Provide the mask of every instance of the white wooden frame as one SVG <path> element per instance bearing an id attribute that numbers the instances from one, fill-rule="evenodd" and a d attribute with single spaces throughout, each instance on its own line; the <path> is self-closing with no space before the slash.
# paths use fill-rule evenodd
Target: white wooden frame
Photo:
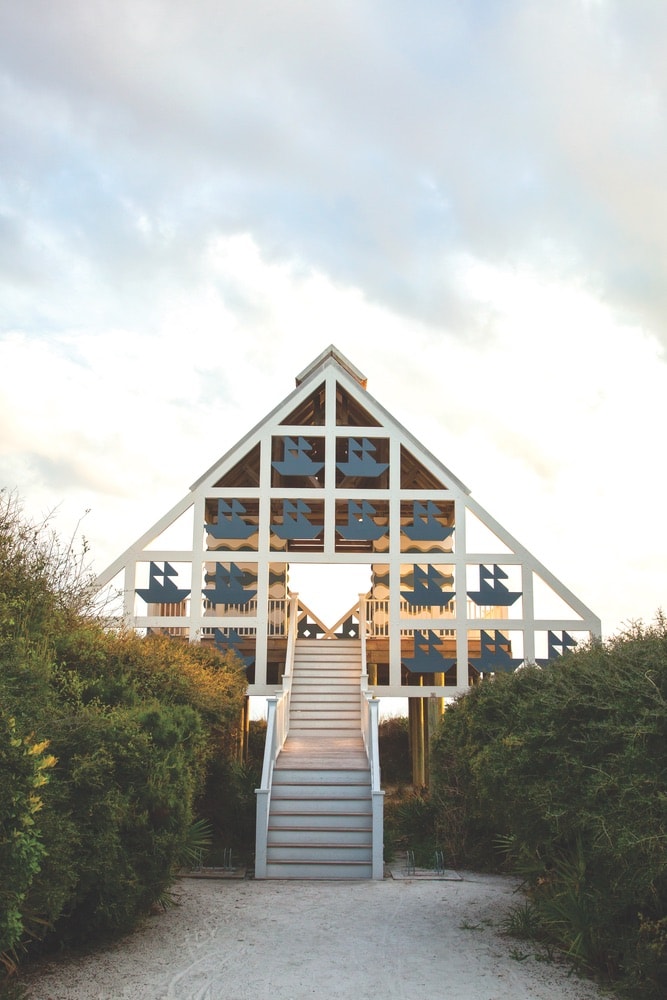
<path id="1" fill-rule="evenodd" d="M 120 577 L 125 620 L 132 628 L 186 628 L 191 642 L 200 639 L 205 628 L 255 629 L 255 682 L 248 687 L 249 695 L 264 696 L 275 694 L 275 685 L 267 684 L 267 642 L 269 635 L 269 567 L 282 563 L 353 564 L 387 565 L 389 576 L 389 683 L 369 688 L 369 693 L 381 697 L 452 697 L 468 689 L 469 635 L 479 633 L 481 619 L 471 613 L 468 591 L 468 566 L 519 566 L 522 596 L 519 613 L 512 617 L 512 608 L 499 608 L 495 616 L 484 618 L 483 628 L 523 634 L 523 661 L 536 661 L 535 634 L 558 631 L 594 637 L 600 635 L 600 620 L 470 496 L 470 491 L 367 392 L 365 377 L 332 345 L 299 375 L 293 392 L 212 466 L 181 499 L 97 578 L 96 585 L 101 589 Z M 361 499 L 360 492 L 335 486 L 336 441 L 342 437 L 389 439 L 389 484 L 387 489 L 373 489 L 370 499 L 389 503 L 389 549 L 384 553 L 336 551 L 336 501 Z M 453 629 L 456 637 L 457 678 L 455 684 L 413 686 L 402 683 L 401 634 L 414 627 L 432 630 Z M 455 539 L 453 552 L 419 553 L 401 552 L 400 502 L 426 500 L 455 502 Z M 257 568 L 257 588 L 255 614 L 206 615 L 198 581 L 203 580 L 205 563 L 243 562 Z M 322 551 L 284 553 L 271 550 L 271 500 L 276 498 L 324 501 L 324 537 Z M 454 615 L 407 619 L 401 612 L 401 566 L 446 564 L 453 566 L 455 585 Z M 206 549 L 205 506 L 206 499 L 236 499 L 241 496 L 259 503 L 258 551 L 232 552 Z M 137 566 L 147 562 L 191 565 L 192 595 L 185 614 L 164 616 L 136 613 Z M 324 438 L 326 465 L 324 486 L 315 488 L 271 487 L 271 440 L 278 436 Z M 261 451 L 259 487 L 224 488 L 213 485 L 259 444 Z M 288 425 L 281 423 L 323 383 L 325 388 L 325 425 Z M 401 446 L 445 488 L 422 490 L 400 488 Z M 192 546 L 186 549 L 149 549 L 163 532 L 191 510 L 193 515 Z M 336 424 L 336 396 L 337 386 L 378 422 L 379 426 L 344 426 Z M 538 576 L 569 612 L 558 618 L 536 618 L 533 583 Z M 469 511 L 498 539 L 498 549 L 470 551 L 466 543 L 466 519 Z"/>

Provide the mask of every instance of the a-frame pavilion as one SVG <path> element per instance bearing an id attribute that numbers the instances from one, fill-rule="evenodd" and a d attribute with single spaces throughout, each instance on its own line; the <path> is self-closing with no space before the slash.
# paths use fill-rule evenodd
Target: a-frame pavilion
<path id="1" fill-rule="evenodd" d="M 362 565 L 369 571 L 367 593 L 340 595 L 343 613 L 337 622 L 321 621 L 317 610 L 298 602 L 298 635 L 328 642 L 365 636 L 369 691 L 379 698 L 409 698 L 417 781 L 422 777 L 429 718 L 440 713 L 444 699 L 458 695 L 483 675 L 513 670 L 524 662 L 544 664 L 601 631 L 598 618 L 471 497 L 469 490 L 366 390 L 366 378 L 333 346 L 328 347 L 296 379 L 296 388 L 192 485 L 188 493 L 98 577 L 98 587 L 114 583 L 122 590 L 126 623 L 139 630 L 158 631 L 235 650 L 246 664 L 249 696 L 273 696 L 284 670 L 290 609 L 289 568 L 297 564 Z"/>

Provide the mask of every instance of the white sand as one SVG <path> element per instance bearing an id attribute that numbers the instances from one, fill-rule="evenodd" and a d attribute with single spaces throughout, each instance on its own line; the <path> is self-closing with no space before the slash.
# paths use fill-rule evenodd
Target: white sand
<path id="1" fill-rule="evenodd" d="M 181 880 L 177 886 L 178 906 L 149 919 L 140 931 L 100 953 L 83 958 L 49 962 L 27 977 L 29 1000 L 274 1000 L 398 998 L 405 1000 L 595 1000 L 604 994 L 593 985 L 568 975 L 567 966 L 536 960 L 534 945 L 501 936 L 499 927 L 507 910 L 518 901 L 512 879 L 465 873 L 462 881 L 385 880 L 381 882 L 310 882 Z"/>

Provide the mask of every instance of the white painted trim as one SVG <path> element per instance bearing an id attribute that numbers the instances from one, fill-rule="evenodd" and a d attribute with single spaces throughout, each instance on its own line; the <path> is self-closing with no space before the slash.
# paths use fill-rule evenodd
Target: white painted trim
<path id="1" fill-rule="evenodd" d="M 191 640 L 199 638 L 204 627 L 252 628 L 256 630 L 256 683 L 248 689 L 254 695 L 270 690 L 266 682 L 269 584 L 270 566 L 295 564 L 348 564 L 386 567 L 390 586 L 389 644 L 390 688 L 377 687 L 379 697 L 420 697 L 432 688 L 415 689 L 401 684 L 401 633 L 407 629 L 456 629 L 458 687 L 434 689 L 439 696 L 449 697 L 467 687 L 468 633 L 482 628 L 523 632 L 523 653 L 528 660 L 535 657 L 534 633 L 555 630 L 601 635 L 600 619 L 470 496 L 469 489 L 415 439 L 365 388 L 365 378 L 332 344 L 297 377 L 297 387 L 190 487 L 191 491 L 97 577 L 96 587 L 100 589 L 124 572 L 125 613 L 130 626 L 188 628 Z M 151 562 L 191 563 L 192 585 L 189 616 L 136 616 L 135 594 L 137 564 Z M 455 617 L 401 618 L 401 566 L 442 564 L 453 565 L 455 581 Z M 257 603 L 251 614 L 205 616 L 201 594 L 204 563 L 245 563 L 257 568 Z M 455 503 L 454 552 L 401 552 L 400 503 L 425 499 Z M 246 498 L 259 501 L 259 520 L 256 551 L 206 550 L 204 523 L 206 499 Z M 389 439 L 389 488 L 374 490 L 359 490 L 335 486 L 335 454 L 337 440 L 348 437 Z M 389 543 L 386 552 L 336 552 L 336 501 L 367 499 L 389 503 Z M 324 541 L 321 551 L 271 551 L 270 511 L 272 499 L 299 499 L 322 502 L 324 513 Z M 301 488 L 271 486 L 271 453 L 273 437 L 299 436 L 324 439 L 327 466 L 324 486 Z M 510 606 L 505 616 L 485 619 L 473 615 L 467 596 L 468 566 L 493 565 L 521 566 L 522 614 L 513 618 Z M 213 486 L 254 447 L 261 446 L 260 486 L 236 489 Z M 403 446 L 444 486 L 441 490 L 400 489 L 400 454 Z M 281 423 L 321 385 L 326 388 L 324 425 L 298 427 Z M 192 550 L 145 548 L 192 508 L 193 519 Z M 336 386 L 357 402 L 381 426 L 357 427 L 336 425 Z M 532 584 L 536 575 L 565 606 L 559 619 L 536 619 Z M 474 552 L 466 547 L 466 518 L 468 511 L 498 539 L 498 551 Z"/>

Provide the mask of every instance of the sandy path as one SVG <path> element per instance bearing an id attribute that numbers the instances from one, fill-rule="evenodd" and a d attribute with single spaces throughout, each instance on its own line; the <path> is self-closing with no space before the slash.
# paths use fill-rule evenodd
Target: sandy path
<path id="1" fill-rule="evenodd" d="M 149 920 L 138 933 L 93 956 L 50 963 L 28 978 L 29 1000 L 273 1000 L 400 998 L 406 1000 L 597 1000 L 604 995 L 594 985 L 569 977 L 565 968 L 536 960 L 531 945 L 505 938 L 497 932 L 505 912 L 516 900 L 511 879 L 469 873 L 462 881 L 303 882 L 182 880 L 177 888 L 181 905 Z M 517 954 L 530 956 L 518 961 Z"/>

